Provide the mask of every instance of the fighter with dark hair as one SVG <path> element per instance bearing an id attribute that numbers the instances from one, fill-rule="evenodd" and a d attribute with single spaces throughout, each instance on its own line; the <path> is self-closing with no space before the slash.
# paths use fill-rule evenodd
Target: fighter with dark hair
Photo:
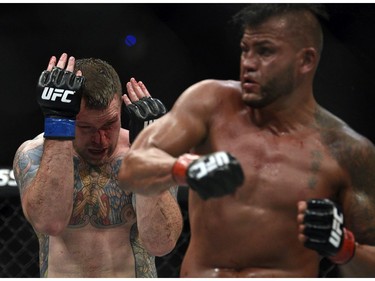
<path id="1" fill-rule="evenodd" d="M 236 17 L 244 27 L 241 42 L 240 81 L 205 80 L 190 87 L 179 97 L 171 111 L 141 133 L 124 159 L 119 174 L 120 185 L 125 190 L 143 194 L 159 194 L 174 184 L 189 185 L 189 216 L 191 228 L 191 240 L 182 264 L 181 277 L 318 277 L 320 259 L 324 256 L 339 266 L 342 276 L 375 276 L 375 147 L 369 140 L 355 132 L 344 122 L 320 106 L 314 98 L 313 82 L 322 51 L 323 37 L 320 18 L 327 16 L 322 6 L 317 4 L 253 4 L 241 11 Z"/>

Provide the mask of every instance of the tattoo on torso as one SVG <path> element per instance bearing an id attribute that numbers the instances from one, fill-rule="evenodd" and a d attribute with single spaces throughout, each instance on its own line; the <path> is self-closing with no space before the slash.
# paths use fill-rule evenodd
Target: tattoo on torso
<path id="1" fill-rule="evenodd" d="M 311 170 L 311 175 L 308 181 L 308 187 L 311 189 L 315 189 L 316 186 L 318 181 L 318 175 L 321 168 L 323 158 L 323 154 L 319 151 L 317 150 L 313 150 L 315 151 L 311 151 L 311 165 L 310 172 Z"/>
<path id="2" fill-rule="evenodd" d="M 133 207 L 133 197 L 132 193 L 127 193 L 120 189 L 118 185 L 117 175 L 121 164 L 122 158 L 118 158 L 112 162 L 100 167 L 94 167 L 80 161 L 78 157 L 74 157 L 74 188 L 73 192 L 74 200 L 72 213 L 68 228 L 82 228 L 89 224 L 97 228 L 112 228 L 127 224 L 131 226 L 130 240 L 129 242 L 132 248 L 135 262 L 135 273 L 136 277 L 157 277 L 154 257 L 149 255 L 142 245 L 139 240 L 135 211 Z M 31 149 L 18 153 L 16 169 L 20 191 L 23 193 L 28 185 L 35 176 L 38 171 L 43 151 L 43 145 L 39 145 Z M 48 235 L 37 233 L 39 243 L 40 277 L 48 277 L 48 261 L 50 238 Z"/>
<path id="3" fill-rule="evenodd" d="M 107 165 L 100 167 L 93 167 L 81 162 L 76 158 L 74 158 L 74 164 L 75 168 L 74 179 L 75 183 L 74 188 L 74 201 L 73 210 L 69 226 L 77 228 L 90 224 L 98 228 L 109 227 L 115 227 L 127 223 L 134 223 L 135 219 L 135 215 L 132 203 L 132 194 L 123 192 L 118 186 L 117 177 L 119 168 L 121 164 L 121 159 Z"/>

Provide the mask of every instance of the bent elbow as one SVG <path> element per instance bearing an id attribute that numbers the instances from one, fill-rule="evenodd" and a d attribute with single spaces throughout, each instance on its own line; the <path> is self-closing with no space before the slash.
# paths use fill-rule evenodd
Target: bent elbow
<path id="1" fill-rule="evenodd" d="M 170 253 L 175 247 L 177 242 L 177 239 L 172 239 L 170 235 L 159 235 L 155 233 L 157 232 L 153 232 L 153 235 L 149 235 L 149 231 L 148 230 L 145 234 L 139 233 L 139 237 L 143 246 L 148 253 L 153 256 L 157 256 L 160 257 Z"/>
<path id="2" fill-rule="evenodd" d="M 53 216 L 50 214 L 47 216 L 43 216 L 43 213 L 37 212 L 35 207 L 23 201 L 23 212 L 26 218 L 30 223 L 33 227 L 36 232 L 51 236 L 59 236 L 66 228 L 68 224 L 70 219 L 70 215 L 66 213 L 65 217 L 62 216 L 58 217 L 57 215 Z"/>
<path id="3" fill-rule="evenodd" d="M 173 241 L 169 241 L 167 242 L 162 244 L 158 243 L 150 243 L 149 245 L 145 245 L 146 250 L 153 256 L 161 257 L 166 255 L 170 253 L 175 248 L 176 244 L 177 243 Z"/>
<path id="4" fill-rule="evenodd" d="M 66 225 L 65 223 L 57 222 L 48 223 L 42 222 L 36 222 L 38 223 L 33 223 L 33 226 L 36 232 L 51 236 L 57 236 L 61 235 L 64 230 L 66 229 Z"/>

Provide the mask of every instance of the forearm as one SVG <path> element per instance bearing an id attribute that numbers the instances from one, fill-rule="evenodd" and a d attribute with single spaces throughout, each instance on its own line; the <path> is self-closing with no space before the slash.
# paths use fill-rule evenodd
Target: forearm
<path id="1" fill-rule="evenodd" d="M 152 148 L 145 150 L 130 150 L 124 158 L 122 164 L 119 174 L 119 185 L 123 190 L 145 195 L 155 195 L 160 194 L 176 184 L 172 176 L 172 168 L 176 160 L 174 157 L 156 148 Z"/>
<path id="2" fill-rule="evenodd" d="M 353 258 L 345 265 L 339 266 L 340 274 L 343 277 L 375 277 L 375 246 L 361 245 L 357 244 L 355 254 Z"/>
<path id="3" fill-rule="evenodd" d="M 40 232 L 55 235 L 64 229 L 68 223 L 70 218 L 73 204 L 73 186 L 74 182 L 73 173 L 73 157 L 72 152 L 73 150 L 71 141 L 63 141 L 45 140 L 43 154 L 37 174 L 25 192 L 23 199 L 23 205 L 26 215 L 36 230 Z"/>
<path id="4" fill-rule="evenodd" d="M 149 197 L 149 196 L 136 195 L 137 222 L 140 238 L 148 252 L 155 256 L 163 256 L 173 250 L 180 235 L 182 230 L 183 221 L 179 206 L 176 199 L 172 195 L 170 191 L 166 191 L 161 194 Z"/>

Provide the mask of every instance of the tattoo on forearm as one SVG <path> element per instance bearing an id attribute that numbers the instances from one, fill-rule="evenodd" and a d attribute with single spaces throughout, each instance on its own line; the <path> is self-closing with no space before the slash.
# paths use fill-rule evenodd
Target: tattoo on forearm
<path id="1" fill-rule="evenodd" d="M 135 269 L 137 278 L 153 278 L 157 277 L 157 273 L 155 263 L 155 257 L 149 255 L 142 245 L 139 239 L 137 227 L 136 223 L 132 226 L 131 231 L 130 240 L 135 260 Z"/>
<path id="2" fill-rule="evenodd" d="M 48 277 L 48 263 L 49 243 L 49 236 L 39 233 L 37 233 L 37 234 L 39 241 L 39 257 L 40 273 L 40 277 Z"/>

